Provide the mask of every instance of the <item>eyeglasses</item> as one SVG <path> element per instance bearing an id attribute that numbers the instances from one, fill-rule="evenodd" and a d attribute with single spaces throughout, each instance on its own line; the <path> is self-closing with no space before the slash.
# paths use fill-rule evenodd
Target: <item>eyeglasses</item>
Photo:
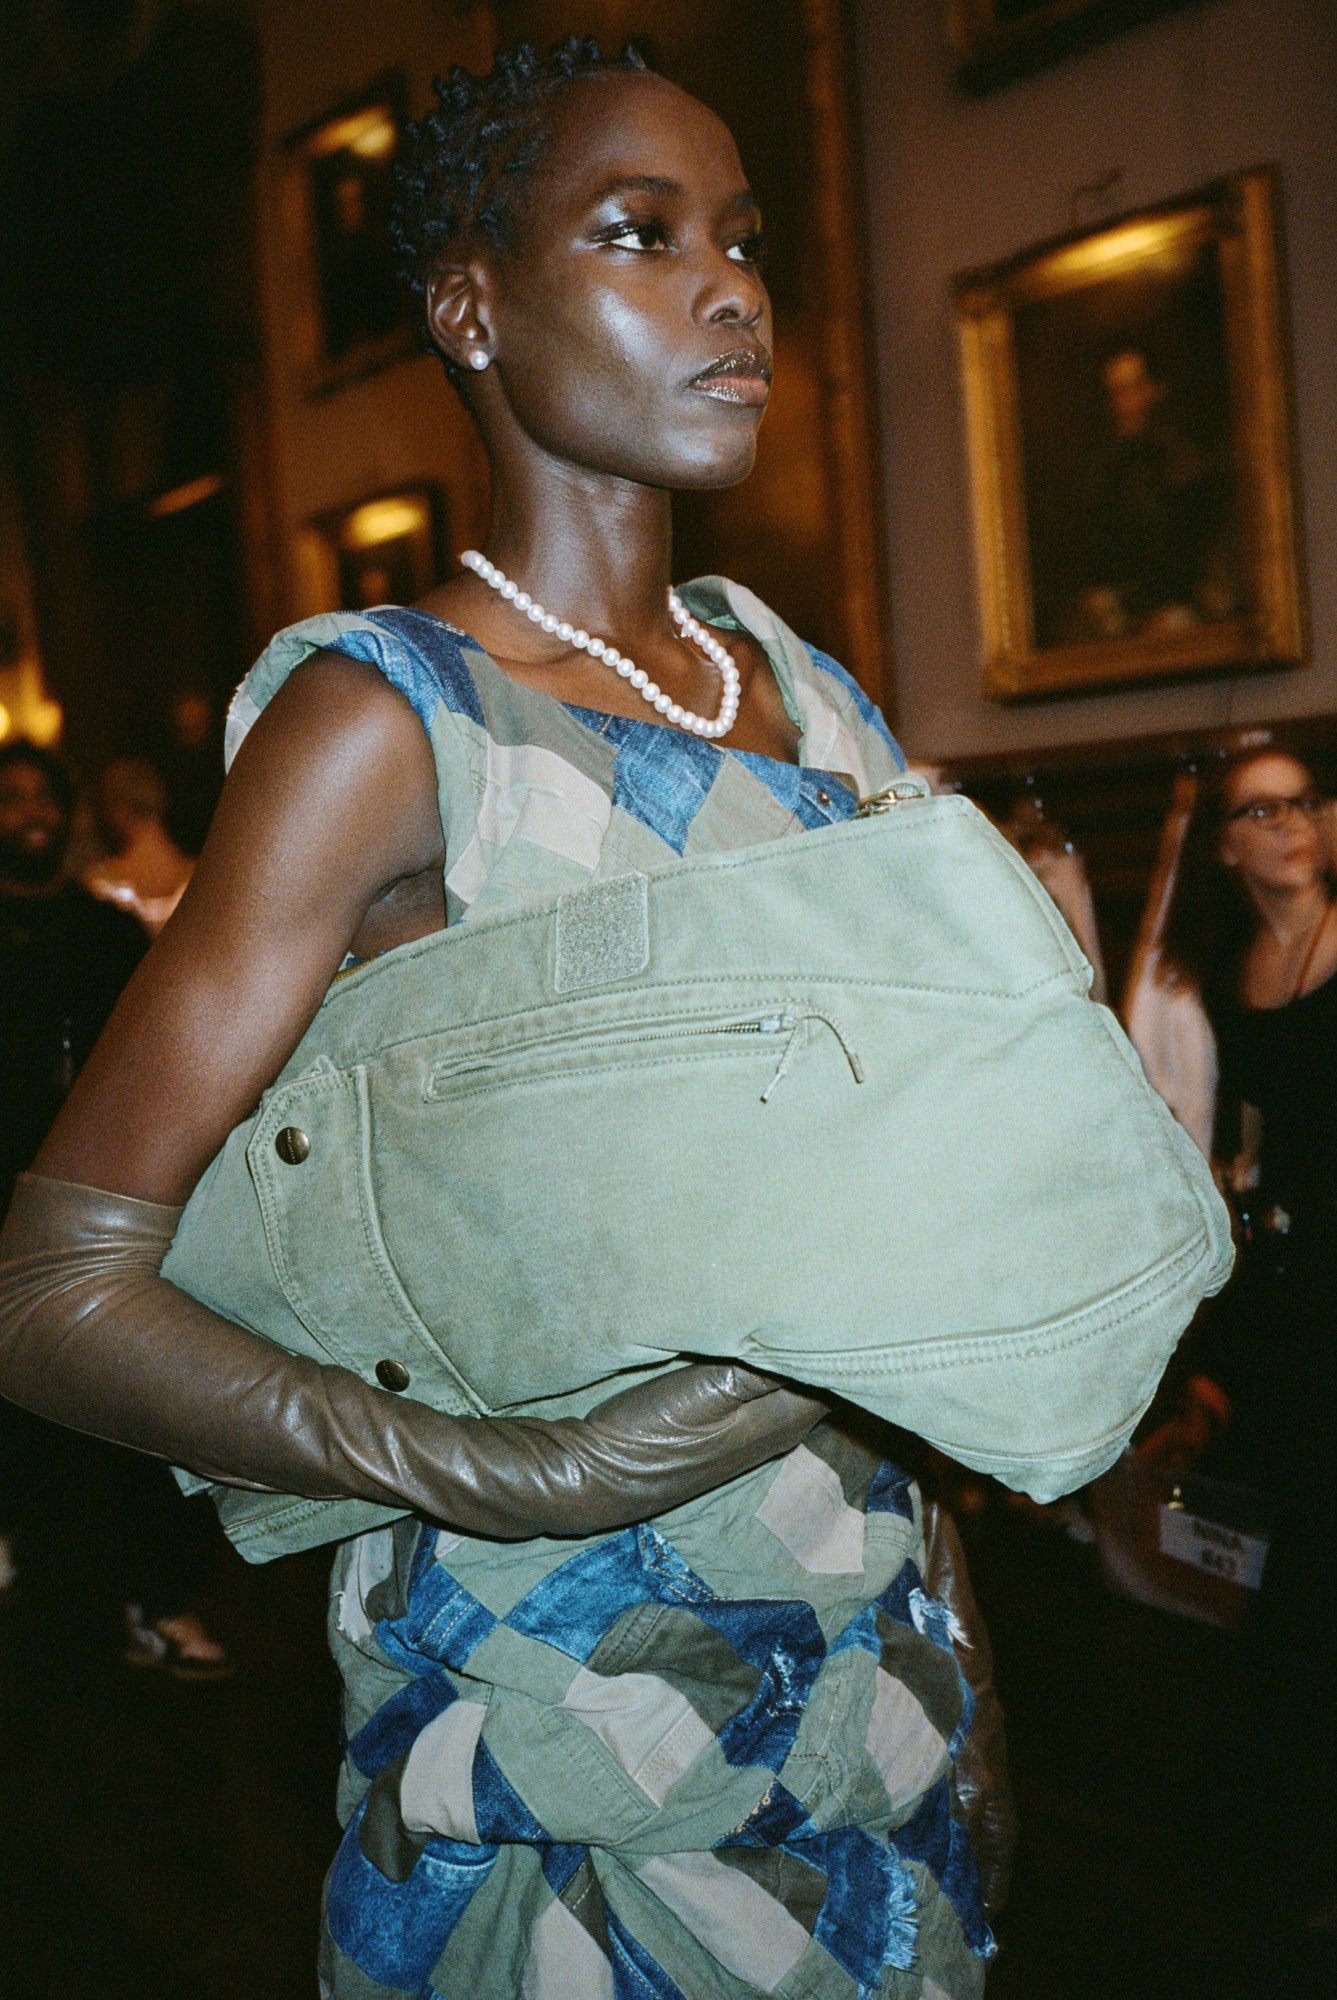
<path id="1" fill-rule="evenodd" d="M 1298 795 L 1259 798 L 1245 802 L 1224 815 L 1227 822 L 1245 820 L 1258 825 L 1271 826 L 1277 824 L 1284 813 L 1292 810 L 1311 818 L 1318 814 L 1327 803 L 1323 795 L 1311 792 Z"/>

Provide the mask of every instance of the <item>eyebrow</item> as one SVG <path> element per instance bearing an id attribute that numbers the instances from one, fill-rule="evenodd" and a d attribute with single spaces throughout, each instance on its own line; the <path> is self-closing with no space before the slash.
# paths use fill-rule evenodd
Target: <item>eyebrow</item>
<path id="1" fill-rule="evenodd" d="M 619 175 L 603 185 L 594 196 L 595 202 L 603 201 L 615 194 L 638 192 L 668 197 L 681 196 L 687 192 L 680 183 L 665 177 L 647 174 Z M 741 211 L 759 211 L 759 204 L 753 192 L 746 188 L 732 196 L 726 204 L 727 209 Z"/>

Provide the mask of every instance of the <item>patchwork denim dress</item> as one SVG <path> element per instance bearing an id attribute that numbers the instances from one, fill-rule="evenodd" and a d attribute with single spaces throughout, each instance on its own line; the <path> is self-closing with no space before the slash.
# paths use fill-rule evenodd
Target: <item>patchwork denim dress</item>
<path id="1" fill-rule="evenodd" d="M 993 1949 L 953 1788 L 953 1761 L 972 1719 L 946 1612 L 924 1589 L 921 1507 L 913 1481 L 833 1419 L 785 1458 L 642 1526 L 585 1540 L 499 1544 L 400 1519 L 341 1542 L 334 1567 L 329 1635 L 345 1687 L 344 1835 L 328 1879 L 320 1967 L 326 2000 L 753 2000 L 976 2000 Z M 469 637 L 424 612 L 394 608 L 317 618 L 281 632 L 243 685 L 232 711 L 231 748 L 293 667 L 319 647 L 375 664 L 415 707 L 434 745 L 445 838 L 448 923 L 533 906 L 593 880 L 841 821 L 904 766 L 880 716 L 839 665 L 802 644 L 748 591 L 708 578 L 681 592 L 694 613 L 723 630 L 745 628 L 764 646 L 801 739 L 800 766 L 715 745 L 665 725 L 568 707 L 508 679 Z"/>

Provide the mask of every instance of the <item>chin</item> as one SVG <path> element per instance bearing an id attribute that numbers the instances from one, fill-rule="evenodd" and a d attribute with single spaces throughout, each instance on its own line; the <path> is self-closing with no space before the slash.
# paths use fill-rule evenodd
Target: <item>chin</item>
<path id="1" fill-rule="evenodd" d="M 676 464 L 664 482 L 670 490 L 683 492 L 726 490 L 741 483 L 753 470 L 756 454 L 756 435 L 755 428 L 747 438 L 734 441 L 728 449 L 716 449 Z"/>

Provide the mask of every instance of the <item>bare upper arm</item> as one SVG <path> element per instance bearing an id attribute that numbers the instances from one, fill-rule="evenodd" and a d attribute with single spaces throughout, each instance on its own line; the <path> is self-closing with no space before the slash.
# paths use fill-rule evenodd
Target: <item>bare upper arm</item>
<path id="1" fill-rule="evenodd" d="M 35 1164 L 42 1173 L 158 1202 L 182 1202 L 228 1133 L 251 1109 L 297 1045 L 370 908 L 400 881 L 442 862 L 442 845 L 431 748 L 417 715 L 375 670 L 334 654 L 320 654 L 298 668 L 263 711 L 237 757 L 197 869 L 175 914 L 129 984 Z"/>

